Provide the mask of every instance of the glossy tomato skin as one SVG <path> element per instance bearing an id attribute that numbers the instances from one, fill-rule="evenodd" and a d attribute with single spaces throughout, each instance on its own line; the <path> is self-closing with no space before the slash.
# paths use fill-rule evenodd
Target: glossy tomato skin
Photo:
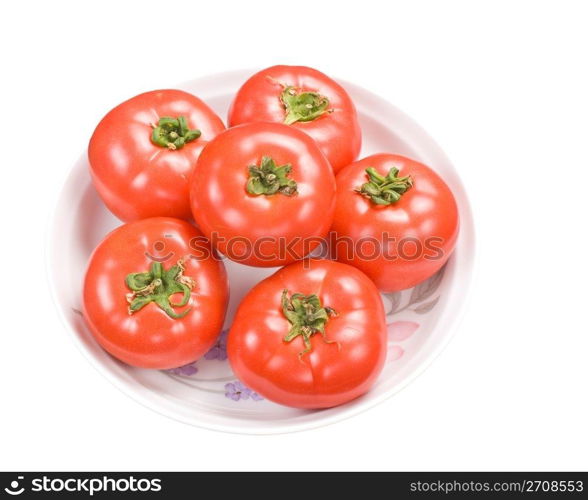
<path id="1" fill-rule="evenodd" d="M 231 259 L 247 265 L 262 267 L 282 266 L 302 258 L 320 244 L 320 238 L 325 238 L 332 222 L 335 204 L 335 180 L 328 162 L 311 138 L 307 135 L 286 125 L 266 122 L 241 125 L 227 130 L 211 141 L 203 151 L 197 163 L 191 182 L 191 201 L 193 217 L 198 226 L 220 251 Z M 278 165 L 291 164 L 292 169 L 289 177 L 297 182 L 298 193 L 289 197 L 281 193 L 255 196 L 248 193 L 246 187 L 249 174 L 248 165 L 259 165 L 263 156 L 270 156 Z"/>
<path id="2" fill-rule="evenodd" d="M 199 358 L 211 348 L 222 328 L 229 294 L 227 276 L 221 260 L 212 257 L 211 249 L 202 241 L 202 235 L 188 222 L 174 218 L 158 217 L 125 224 L 111 232 L 94 250 L 85 276 L 83 298 L 83 313 L 92 333 L 101 346 L 113 356 L 130 365 L 143 368 L 166 369 L 182 366 Z M 195 285 L 191 292 L 189 303 L 177 312 L 192 308 L 182 319 L 173 319 L 154 303 L 150 303 L 130 316 L 126 296 L 130 291 L 125 282 L 128 273 L 147 271 L 154 261 L 160 261 L 166 269 L 184 257 L 185 275 L 195 279 Z M 173 302 L 178 302 L 182 295 L 172 295 Z"/>
<path id="3" fill-rule="evenodd" d="M 438 174 L 425 165 L 400 155 L 376 154 L 356 162 L 343 169 L 337 176 L 337 198 L 336 213 L 332 229 L 332 256 L 339 261 L 353 265 L 369 276 L 382 292 L 393 292 L 412 287 L 431 276 L 443 266 L 454 249 L 459 230 L 459 217 L 457 204 L 451 190 Z M 385 206 L 377 205 L 355 191 L 367 181 L 365 169 L 373 166 L 381 175 L 386 175 L 393 166 L 399 169 L 399 176 L 411 175 L 414 184 L 395 204 Z M 350 254 L 348 245 L 351 241 L 356 246 L 361 239 L 366 240 L 363 256 L 354 251 Z M 376 246 L 367 239 L 378 242 L 376 255 Z"/>
<path id="4" fill-rule="evenodd" d="M 170 89 L 147 92 L 127 100 L 110 111 L 99 123 L 93 134 L 88 147 L 88 156 L 92 178 L 96 188 L 109 210 L 124 222 L 157 216 L 166 216 L 189 219 L 191 215 L 189 204 L 188 184 L 191 173 L 198 157 L 205 144 L 226 128 L 220 119 L 200 98 L 183 91 Z M 180 149 L 172 150 L 155 145 L 151 140 L 152 124 L 157 124 L 160 118 L 166 116 L 176 117 L 185 116 L 189 128 L 201 130 L 201 136 Z"/>
<path id="5" fill-rule="evenodd" d="M 332 112 L 326 113 L 311 121 L 305 122 L 296 122 L 290 125 L 306 133 L 316 141 L 336 172 L 356 159 L 361 147 L 361 132 L 355 106 L 346 91 L 336 82 L 321 72 L 308 67 L 279 65 L 268 68 L 253 75 L 239 90 L 230 108 L 228 118 L 229 127 L 244 123 L 264 121 L 283 123 L 286 114 L 280 98 L 284 85 L 297 87 L 303 91 L 316 92 L 328 98 Z"/>
<path id="6" fill-rule="evenodd" d="M 327 408 L 345 403 L 367 392 L 374 383 L 384 364 L 386 355 L 386 333 L 385 316 L 381 298 L 374 284 L 362 273 L 353 267 L 327 260 L 309 260 L 295 263 L 283 268 L 254 287 L 241 302 L 228 337 L 228 356 L 234 372 L 243 383 L 266 398 L 280 404 L 300 408 Z M 312 350 L 300 357 L 299 353 L 304 350 L 303 340 L 298 337 L 289 342 L 283 340 L 290 327 L 282 311 L 280 299 L 283 289 L 304 294 L 317 294 L 323 306 L 332 307 L 338 315 L 330 318 L 325 327 L 326 337 L 334 343 L 325 343 L 318 332 L 311 337 Z"/>

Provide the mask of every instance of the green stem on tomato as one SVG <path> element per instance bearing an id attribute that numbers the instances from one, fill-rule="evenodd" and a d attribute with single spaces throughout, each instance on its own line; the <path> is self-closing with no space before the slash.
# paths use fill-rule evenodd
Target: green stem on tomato
<path id="1" fill-rule="evenodd" d="M 159 119 L 157 125 L 152 125 L 152 129 L 151 140 L 155 145 L 173 150 L 181 149 L 187 143 L 197 139 L 201 136 L 201 131 L 196 129 L 189 129 L 185 116 L 179 116 L 176 118 L 164 116 Z"/>
<path id="2" fill-rule="evenodd" d="M 298 122 L 306 122 L 311 121 L 321 116 L 325 113 L 330 112 L 328 98 L 316 92 L 302 92 L 294 86 L 286 86 L 280 95 L 280 99 L 286 111 L 284 123 L 289 125 Z"/>
<path id="3" fill-rule="evenodd" d="M 126 298 L 129 305 L 128 310 L 130 316 L 152 302 L 174 319 L 180 319 L 190 312 L 191 307 L 179 313 L 174 312 L 174 307 L 183 307 L 189 303 L 191 291 L 195 285 L 194 279 L 184 275 L 184 262 L 181 258 L 176 264 L 166 271 L 161 262 L 153 262 L 148 272 L 131 273 L 126 276 L 125 283 L 132 292 L 127 294 Z M 182 299 L 178 302 L 171 302 L 170 297 L 177 293 L 182 293 Z"/>
<path id="4" fill-rule="evenodd" d="M 297 193 L 297 184 L 295 180 L 288 178 L 292 168 L 291 164 L 287 164 L 278 166 L 272 158 L 268 156 L 263 156 L 259 166 L 255 165 L 249 166 L 249 175 L 246 187 L 248 193 L 255 196 L 264 195 L 272 195 L 278 193 L 291 196 Z"/>
<path id="5" fill-rule="evenodd" d="M 299 353 L 299 358 L 312 350 L 310 339 L 313 334 L 320 333 L 325 343 L 339 343 L 326 338 L 325 327 L 330 317 L 335 316 L 337 314 L 331 307 L 323 307 L 317 295 L 306 295 L 299 293 L 295 293 L 288 297 L 288 290 L 284 288 L 281 298 L 282 312 L 292 326 L 284 338 L 284 342 L 290 342 L 298 336 L 302 337 L 305 349 Z"/>
<path id="6" fill-rule="evenodd" d="M 413 186 L 413 180 L 411 176 L 398 177 L 399 169 L 395 167 L 391 168 L 386 176 L 380 175 L 373 167 L 369 167 L 365 170 L 369 181 L 365 183 L 360 187 L 356 189 L 356 192 L 370 199 L 374 204 L 386 206 L 397 202 L 401 199 L 402 195 Z"/>

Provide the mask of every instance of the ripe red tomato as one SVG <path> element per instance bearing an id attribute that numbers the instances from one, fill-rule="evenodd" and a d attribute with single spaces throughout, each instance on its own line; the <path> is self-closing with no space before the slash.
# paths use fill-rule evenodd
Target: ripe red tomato
<path id="1" fill-rule="evenodd" d="M 335 172 L 357 159 L 361 146 L 361 133 L 354 105 L 346 91 L 336 82 L 317 70 L 302 66 L 282 66 L 268 68 L 253 75 L 239 90 L 231 106 L 228 118 L 229 126 L 252 122 L 268 121 L 288 124 L 310 135 L 317 143 L 330 162 Z"/>
<path id="2" fill-rule="evenodd" d="M 289 406 L 304 408 L 325 408 L 342 404 L 355 398 L 368 391 L 382 369 L 386 354 L 386 333 L 385 316 L 381 298 L 374 284 L 362 273 L 353 267 L 327 260 L 309 260 L 298 262 L 283 268 L 254 287 L 241 302 L 228 337 L 228 357 L 235 373 L 243 383 L 269 400 Z"/>
<path id="3" fill-rule="evenodd" d="M 160 369 L 174 368 L 196 360 L 211 348 L 222 328 L 228 299 L 228 282 L 223 264 L 203 241 L 203 236 L 188 222 L 172 218 L 158 217 L 129 223 L 116 229 L 108 235 L 93 252 L 85 277 L 83 297 L 84 316 L 95 338 L 104 349 L 120 360 L 137 367 Z"/>
<path id="4" fill-rule="evenodd" d="M 115 107 L 99 123 L 89 143 L 88 156 L 94 185 L 108 208 L 121 220 L 128 221 L 157 216 L 167 216 L 187 219 L 191 218 L 188 189 L 189 176 L 204 145 L 225 128 L 220 118 L 200 99 L 188 93 L 178 90 L 159 90 L 141 94 Z"/>
<path id="5" fill-rule="evenodd" d="M 310 137 L 296 129 L 278 123 L 254 123 L 231 128 L 219 135 L 205 147 L 197 163 L 191 182 L 191 200 L 193 216 L 198 226 L 220 251 L 233 260 L 249 265 L 265 267 L 284 265 L 302 258 L 319 245 L 319 240 L 327 235 L 332 221 L 335 201 L 335 181 L 329 163 Z"/>
<path id="6" fill-rule="evenodd" d="M 442 267 L 453 251 L 459 230 L 458 208 L 452 192 L 440 176 L 423 164 L 398 155 L 386 154 L 377 154 L 358 161 L 341 170 L 337 176 L 337 201 L 332 236 L 332 256 L 341 262 L 351 264 L 366 273 L 375 283 L 381 291 L 391 292 L 409 288 L 426 279 Z"/>

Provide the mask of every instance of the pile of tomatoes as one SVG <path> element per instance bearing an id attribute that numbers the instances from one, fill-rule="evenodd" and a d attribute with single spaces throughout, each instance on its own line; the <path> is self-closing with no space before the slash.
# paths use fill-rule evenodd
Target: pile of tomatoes
<path id="1" fill-rule="evenodd" d="M 92 180 L 105 205 L 125 223 L 106 236 L 91 256 L 84 283 L 84 316 L 99 345 L 121 361 L 142 368 L 171 369 L 197 360 L 213 346 L 223 327 L 230 289 L 223 261 L 224 257 L 249 266 L 282 268 L 252 288 L 241 302 L 228 335 L 227 354 L 235 374 L 254 391 L 275 402 L 301 408 L 322 408 L 342 404 L 368 391 L 382 369 L 386 354 L 386 321 L 380 293 L 410 288 L 440 270 L 454 249 L 459 227 L 458 207 L 449 188 L 437 173 L 419 162 L 387 152 L 357 160 L 361 146 L 361 131 L 355 107 L 345 89 L 318 70 L 297 66 L 273 66 L 254 75 L 241 86 L 230 106 L 227 129 L 218 115 L 198 97 L 177 89 L 143 93 L 115 107 L 99 123 L 89 143 L 88 156 Z"/>

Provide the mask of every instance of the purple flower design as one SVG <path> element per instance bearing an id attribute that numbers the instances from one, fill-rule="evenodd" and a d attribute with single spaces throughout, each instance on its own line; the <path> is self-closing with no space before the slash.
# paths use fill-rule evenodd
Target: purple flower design
<path id="1" fill-rule="evenodd" d="M 225 384 L 225 397 L 226 397 L 235 401 L 239 401 L 240 399 L 247 400 L 250 398 L 255 401 L 259 401 L 264 399 L 260 395 L 250 389 L 237 380 L 233 382 Z"/>
<path id="2" fill-rule="evenodd" d="M 197 373 L 198 372 L 198 368 L 193 364 L 195 363 L 190 363 L 190 364 L 167 370 L 166 371 L 171 374 L 175 375 L 184 376 L 191 376 Z"/>
<path id="3" fill-rule="evenodd" d="M 204 359 L 209 360 L 216 359 L 220 361 L 223 361 L 227 359 L 227 351 L 226 353 L 227 342 L 228 330 L 223 330 L 214 346 L 204 355 Z"/>

